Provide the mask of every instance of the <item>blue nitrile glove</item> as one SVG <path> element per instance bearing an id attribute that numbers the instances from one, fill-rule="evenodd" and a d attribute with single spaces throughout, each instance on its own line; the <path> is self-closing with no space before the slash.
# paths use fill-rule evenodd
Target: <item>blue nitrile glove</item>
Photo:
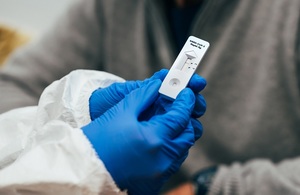
<path id="1" fill-rule="evenodd" d="M 91 96 L 89 105 L 91 118 L 93 120 L 100 116 L 124 98 L 126 94 L 130 93 L 133 90 L 145 85 L 154 80 L 157 79 L 163 80 L 167 74 L 169 70 L 163 69 L 154 74 L 151 78 L 147 79 L 144 81 L 128 81 L 124 83 L 115 83 L 108 87 L 103 89 L 99 89 L 93 92 Z M 203 130 L 201 123 L 196 119 L 203 115 L 206 109 L 206 103 L 203 97 L 199 92 L 205 88 L 207 82 L 203 78 L 196 74 L 194 74 L 189 82 L 188 87 L 192 89 L 196 97 L 196 101 L 191 120 L 191 123 L 194 128 L 195 134 L 195 140 L 201 137 Z M 153 105 L 151 107 L 147 112 L 151 116 L 154 114 L 160 114 L 165 113 L 168 108 L 172 105 L 172 102 L 160 97 L 158 101 Z M 144 114 L 142 117 L 147 118 Z"/>
<path id="2" fill-rule="evenodd" d="M 146 85 L 135 90 L 128 94 L 116 105 L 86 126 L 82 128 L 84 133 L 90 141 L 101 159 L 117 184 L 122 189 L 128 189 L 129 194 L 137 194 L 150 195 L 157 194 L 160 188 L 163 184 L 180 166 L 186 157 L 189 149 L 194 143 L 194 133 L 190 121 L 191 114 L 193 110 L 195 102 L 195 97 L 193 92 L 189 89 L 184 89 L 165 114 L 151 116 L 148 121 L 139 120 L 140 114 L 156 101 L 159 96 L 158 91 L 161 84 L 161 80 L 155 80 L 150 82 Z"/>
<path id="3" fill-rule="evenodd" d="M 134 90 L 143 86 L 154 80 L 158 79 L 163 80 L 168 72 L 168 70 L 164 69 L 160 71 L 155 73 L 152 77 L 143 81 L 127 81 L 123 83 L 114 83 L 108 87 L 95 90 L 92 94 L 89 101 L 89 107 L 91 119 L 93 120 L 100 116 L 108 110 L 119 102 L 128 94 L 133 90 Z"/>

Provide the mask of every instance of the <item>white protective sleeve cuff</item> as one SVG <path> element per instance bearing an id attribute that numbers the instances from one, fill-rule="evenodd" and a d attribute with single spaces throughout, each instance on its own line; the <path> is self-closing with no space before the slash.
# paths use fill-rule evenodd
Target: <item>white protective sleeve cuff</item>
<path id="1" fill-rule="evenodd" d="M 80 128 L 84 126 L 90 122 L 89 105 L 89 99 L 93 91 L 99 88 L 104 88 L 110 85 L 115 82 L 125 82 L 122 78 L 116 76 L 105 72 L 89 70 L 76 70 L 59 80 L 54 82 L 44 90 L 39 102 L 38 111 L 39 116 L 37 117 L 42 120 L 38 120 L 35 126 L 38 128 L 46 122 L 50 120 L 57 119 L 66 122 L 70 125 L 75 128 Z"/>
<path id="2" fill-rule="evenodd" d="M 0 116 L 0 121 L 6 121 L 15 115 L 18 120 L 12 120 L 1 126 L 3 128 L 10 128 L 14 126 L 16 132 L 26 131 L 24 139 L 14 139 L 14 134 L 8 135 L 7 133 L 10 129 L 0 132 L 6 135 L 7 143 L 15 143 L 17 149 L 11 151 L 19 151 L 14 155 L 9 155 L 12 162 L 5 165 L 4 161 L 0 157 L 0 194 L 21 194 L 25 193 L 62 194 L 126 194 L 126 192 L 122 192 L 117 187 L 101 160 L 100 161 L 90 143 L 81 131 L 80 127 L 90 122 L 88 103 L 91 93 L 96 89 L 100 87 L 106 87 L 114 82 L 122 82 L 122 79 L 113 75 L 104 72 L 83 70 L 77 70 L 58 81 L 56 81 L 46 88 L 42 95 L 37 109 L 32 107 L 28 108 L 14 110 Z M 19 115 L 27 112 L 29 117 L 35 116 L 35 120 L 30 119 L 26 120 L 26 116 L 20 117 Z M 35 111 L 36 115 L 30 113 Z M 13 125 L 17 123 L 22 125 Z"/>

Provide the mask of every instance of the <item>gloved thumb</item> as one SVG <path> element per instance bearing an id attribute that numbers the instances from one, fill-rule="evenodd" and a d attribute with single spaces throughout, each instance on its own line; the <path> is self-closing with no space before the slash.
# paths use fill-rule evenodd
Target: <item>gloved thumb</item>
<path id="1" fill-rule="evenodd" d="M 143 86 L 140 88 L 133 90 L 130 94 L 126 95 L 123 101 L 125 101 L 125 106 L 126 106 L 132 110 L 136 116 L 138 116 L 152 104 L 154 103 L 154 102 L 158 97 L 158 90 L 161 84 L 161 80 L 157 79 L 156 79 Z"/>

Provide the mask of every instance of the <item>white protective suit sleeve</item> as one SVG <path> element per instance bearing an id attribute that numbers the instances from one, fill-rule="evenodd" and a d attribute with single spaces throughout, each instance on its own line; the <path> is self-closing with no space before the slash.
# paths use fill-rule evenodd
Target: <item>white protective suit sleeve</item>
<path id="1" fill-rule="evenodd" d="M 90 96 L 93 91 L 99 87 L 104 88 L 114 82 L 124 82 L 121 78 L 104 72 L 85 70 L 77 70 L 59 80 L 53 83 L 44 90 L 37 107 L 28 107 L 16 109 L 0 115 L 0 194 L 53 194 L 60 195 L 73 194 L 126 194 L 117 187 L 104 165 L 95 152 L 90 143 L 82 132 L 80 128 L 90 122 L 89 109 L 88 105 Z"/>

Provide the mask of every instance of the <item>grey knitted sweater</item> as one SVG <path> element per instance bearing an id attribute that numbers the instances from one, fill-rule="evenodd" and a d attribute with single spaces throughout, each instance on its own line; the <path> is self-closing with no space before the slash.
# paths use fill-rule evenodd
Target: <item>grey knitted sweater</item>
<path id="1" fill-rule="evenodd" d="M 215 164 L 220 165 L 209 194 L 300 194 L 300 147 L 299 62 L 299 24 L 300 0 L 206 0 L 193 22 L 190 34 L 211 42 L 211 47 L 200 67 L 198 73 L 207 79 L 208 84 L 203 93 L 207 101 L 207 113 L 201 120 L 204 126 L 205 132 L 203 136 L 192 149 L 188 158 L 182 168 L 183 173 L 191 174 L 204 167 Z M 0 74 L 0 112 L 16 107 L 36 104 L 43 89 L 53 81 L 60 78 L 75 69 L 92 69 L 103 70 L 120 76 L 126 79 L 144 79 L 157 70 L 170 67 L 176 57 L 176 51 L 167 20 L 159 0 L 79 0 L 70 9 L 46 35 L 38 41 L 18 51 L 8 62 Z"/>

